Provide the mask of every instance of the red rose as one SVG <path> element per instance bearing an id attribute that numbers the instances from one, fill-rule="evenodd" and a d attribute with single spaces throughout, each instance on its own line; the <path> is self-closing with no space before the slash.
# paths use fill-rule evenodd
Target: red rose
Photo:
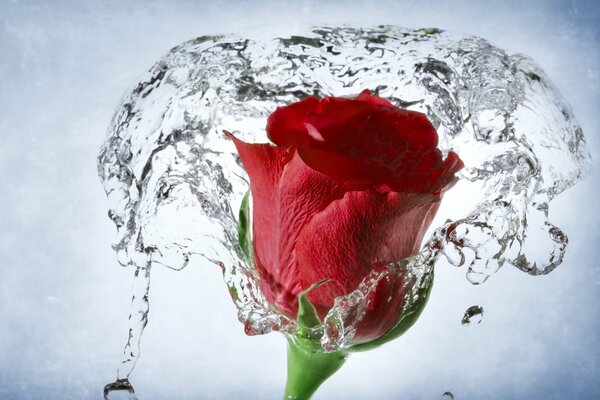
<path id="1" fill-rule="evenodd" d="M 277 145 L 245 143 L 228 134 L 233 139 L 249 177 L 253 204 L 253 233 L 254 261 L 261 280 L 260 287 L 268 301 L 294 319 L 298 308 L 298 295 L 315 283 L 325 279 L 331 280 L 312 291 L 308 297 L 322 318 L 333 305 L 335 298 L 355 290 L 365 276 L 372 270 L 417 254 L 424 235 L 438 209 L 443 192 L 456 182 L 455 173 L 464 166 L 458 156 L 451 151 L 445 160 L 437 145 L 437 133 L 424 114 L 399 108 L 365 90 L 355 99 L 327 97 L 320 101 L 315 96 L 278 109 L 269 116 L 266 130 L 271 141 Z M 402 306 L 401 279 L 400 275 L 397 282 L 382 279 L 370 301 L 367 314 L 358 327 L 354 342 L 366 342 L 379 338 L 397 323 Z"/>

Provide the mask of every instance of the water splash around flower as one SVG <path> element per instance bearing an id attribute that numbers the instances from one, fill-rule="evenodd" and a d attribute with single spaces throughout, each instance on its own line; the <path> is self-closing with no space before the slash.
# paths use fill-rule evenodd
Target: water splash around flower
<path id="1" fill-rule="evenodd" d="M 377 281 L 406 267 L 412 276 L 410 293 L 416 295 L 430 276 L 436 261 L 442 255 L 453 265 L 464 268 L 469 282 L 480 285 L 506 264 L 532 275 L 545 275 L 561 264 L 568 241 L 566 235 L 548 220 L 551 199 L 582 178 L 590 165 L 583 134 L 571 110 L 539 66 L 526 56 L 506 53 L 480 38 L 455 36 L 435 29 L 411 30 L 387 26 L 368 29 L 318 27 L 295 36 L 255 39 L 239 36 L 201 37 L 176 47 L 154 65 L 124 97 L 110 125 L 108 138 L 98 158 L 99 173 L 109 200 L 109 215 L 118 229 L 114 247 L 121 265 L 134 267 L 136 273 L 128 338 L 118 379 L 128 379 L 139 354 L 139 342 L 148 317 L 148 291 L 151 267 L 165 266 L 178 271 L 186 266 L 193 255 L 200 255 L 221 266 L 225 280 L 247 334 L 264 334 L 272 331 L 295 332 L 298 324 L 269 305 L 258 288 L 258 277 L 238 243 L 238 211 L 249 185 L 232 143 L 220 133 L 226 128 L 247 142 L 266 142 L 265 119 L 275 108 L 310 96 L 354 96 L 368 88 L 400 107 L 425 113 L 437 128 L 442 151 L 456 150 L 465 164 L 457 190 L 469 211 L 438 226 L 409 265 L 392 265 L 367 277 L 355 291 L 339 298 L 325 318 L 321 346 L 328 353 L 349 347 L 357 324 L 364 315 L 368 296 Z"/>

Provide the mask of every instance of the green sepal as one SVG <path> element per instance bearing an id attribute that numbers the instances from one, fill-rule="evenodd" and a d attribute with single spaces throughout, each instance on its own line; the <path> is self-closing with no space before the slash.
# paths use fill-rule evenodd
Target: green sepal
<path id="1" fill-rule="evenodd" d="M 313 284 L 298 295 L 298 311 L 296 320 L 299 326 L 300 330 L 309 330 L 321 325 L 321 321 L 314 306 L 307 297 L 310 292 L 320 286 L 331 280 L 329 279 L 325 279 Z"/>
<path id="2" fill-rule="evenodd" d="M 401 336 L 417 321 L 424 309 L 427 303 L 433 286 L 434 276 L 433 267 L 423 279 L 426 279 L 421 286 L 416 292 L 412 293 L 409 299 L 407 308 L 403 310 L 402 315 L 397 324 L 381 337 L 370 342 L 354 345 L 349 350 L 353 352 L 357 352 L 369 350 L 380 346 Z"/>
<path id="3" fill-rule="evenodd" d="M 247 191 L 242 200 L 239 212 L 238 227 L 238 239 L 240 247 L 249 262 L 251 263 L 253 262 L 251 245 L 250 230 L 250 220 L 249 199 L 250 191 Z"/>

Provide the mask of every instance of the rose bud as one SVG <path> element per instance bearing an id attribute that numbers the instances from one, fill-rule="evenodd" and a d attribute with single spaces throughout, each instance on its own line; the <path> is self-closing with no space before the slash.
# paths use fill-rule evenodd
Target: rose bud
<path id="1" fill-rule="evenodd" d="M 323 319 L 338 297 L 352 292 L 371 271 L 418 254 L 423 238 L 439 207 L 443 193 L 457 181 L 455 174 L 464 166 L 455 152 L 449 152 L 445 160 L 437 147 L 438 137 L 435 129 L 424 114 L 399 108 L 366 90 L 354 99 L 327 97 L 319 101 L 315 96 L 277 109 L 269 116 L 266 129 L 269 138 L 275 145 L 246 143 L 225 132 L 233 140 L 249 177 L 252 200 L 252 236 L 253 262 L 260 278 L 260 288 L 267 300 L 290 318 L 297 318 L 300 296 L 304 293 L 319 319 Z M 402 315 L 402 275 L 398 275 L 397 282 L 382 279 L 371 296 L 366 314 L 359 323 L 353 341 L 355 345 L 375 341 L 396 326 Z M 290 394 L 287 398 L 309 398 L 310 394 Z"/>

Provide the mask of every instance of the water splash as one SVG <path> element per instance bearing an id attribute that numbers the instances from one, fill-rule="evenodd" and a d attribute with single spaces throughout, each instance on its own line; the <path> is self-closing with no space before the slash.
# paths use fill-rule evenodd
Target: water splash
<path id="1" fill-rule="evenodd" d="M 506 264 L 533 275 L 547 274 L 562 262 L 568 240 L 562 231 L 548 220 L 551 199 L 582 178 L 589 167 L 589 157 L 581 129 L 568 106 L 540 67 L 525 55 L 508 53 L 477 37 L 461 37 L 435 29 L 412 30 L 382 25 L 371 29 L 318 27 L 293 36 L 279 37 L 206 36 L 178 45 L 159 61 L 126 93 L 111 123 L 108 137 L 99 154 L 98 169 L 110 203 L 109 216 L 117 227 L 116 249 L 120 264 L 141 269 L 160 265 L 177 270 L 184 268 L 192 255 L 200 255 L 222 266 L 224 278 L 248 335 L 273 331 L 294 332 L 297 324 L 268 305 L 258 287 L 258 277 L 237 243 L 237 211 L 249 184 L 233 145 L 220 132 L 226 128 L 247 142 L 268 142 L 264 129 L 267 116 L 277 107 L 311 96 L 355 96 L 366 87 L 401 107 L 426 113 L 439 132 L 441 151 L 455 150 L 466 164 L 455 192 L 463 190 L 463 203 L 472 204 L 471 211 L 438 227 L 410 266 L 415 291 L 441 254 L 456 267 L 466 267 L 467 280 L 479 285 Z M 339 299 L 328 315 L 323 346 L 328 351 L 351 345 L 354 326 L 361 319 L 374 282 L 401 270 L 393 265 L 367 278 L 357 290 Z M 130 361 L 126 358 L 118 376 L 129 376 L 139 350 L 134 344 Z M 138 343 L 142 330 L 138 328 L 134 342 Z"/>
<path id="2" fill-rule="evenodd" d="M 483 318 L 483 307 L 475 305 L 468 308 L 465 312 L 463 317 L 461 321 L 462 325 L 473 325 L 480 324 Z"/>

